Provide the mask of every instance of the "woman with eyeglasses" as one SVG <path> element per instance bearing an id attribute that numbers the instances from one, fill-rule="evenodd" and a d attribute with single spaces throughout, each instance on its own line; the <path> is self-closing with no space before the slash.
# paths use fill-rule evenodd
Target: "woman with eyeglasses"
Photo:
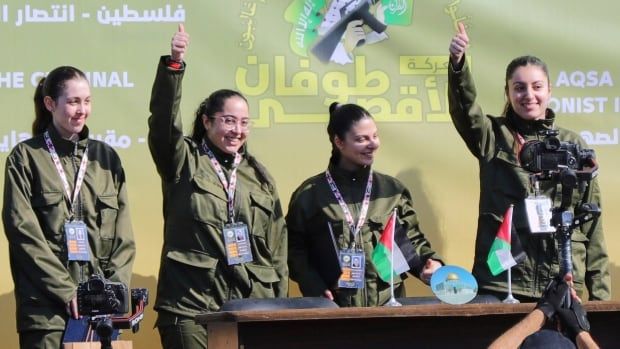
<path id="1" fill-rule="evenodd" d="M 204 327 L 195 323 L 194 317 L 201 313 L 218 311 L 223 303 L 230 299 L 286 297 L 288 289 L 287 248 L 287 235 L 279 198 L 272 178 L 263 166 L 247 152 L 245 144 L 249 133 L 250 120 L 247 101 L 239 92 L 228 90 L 215 91 L 201 103 L 197 110 L 191 135 L 184 138 L 179 108 L 181 97 L 181 87 L 186 65 L 183 60 L 189 43 L 189 36 L 179 24 L 179 29 L 172 38 L 171 56 L 164 56 L 160 60 L 151 96 L 149 126 L 149 147 L 162 182 L 164 213 L 164 238 L 155 308 L 158 312 L 157 325 L 164 348 L 205 348 L 207 344 L 207 333 Z"/>

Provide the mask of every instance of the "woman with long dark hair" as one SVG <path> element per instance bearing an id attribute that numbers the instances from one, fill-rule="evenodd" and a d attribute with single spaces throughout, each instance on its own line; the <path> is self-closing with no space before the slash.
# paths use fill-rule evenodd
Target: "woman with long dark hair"
<path id="1" fill-rule="evenodd" d="M 3 221 L 8 240 L 12 275 L 14 280 L 17 312 L 17 325 L 21 348 L 60 348 L 63 334 L 68 317 L 78 318 L 76 291 L 79 283 L 87 281 L 93 273 L 115 282 L 121 282 L 129 287 L 135 248 L 129 212 L 124 171 L 117 153 L 105 143 L 90 139 L 86 121 L 91 113 L 91 98 L 89 82 L 83 72 L 74 67 L 62 66 L 53 70 L 39 82 L 34 96 L 35 118 L 32 127 L 33 137 L 17 145 L 7 159 L 5 170 Z"/>
<path id="2" fill-rule="evenodd" d="M 443 264 L 420 229 L 409 190 L 395 178 L 375 171 L 372 167 L 380 142 L 376 125 L 371 115 L 363 108 L 354 104 L 339 105 L 335 103 L 330 106 L 330 115 L 327 131 L 332 147 L 332 153 L 327 170 L 304 181 L 292 195 L 286 219 L 289 233 L 289 266 L 292 279 L 298 283 L 304 296 L 321 296 L 334 300 L 339 306 L 381 306 L 390 300 L 390 282 L 394 281 L 395 297 L 405 297 L 404 272 L 393 272 L 390 263 L 377 263 L 376 251 L 383 231 L 391 225 L 390 218 L 395 212 L 394 231 L 397 254 L 401 253 L 404 262 L 402 270 L 408 269 L 411 274 L 428 283 L 433 272 Z"/>
<path id="3" fill-rule="evenodd" d="M 544 225 L 550 226 L 549 219 L 537 219 L 554 206 L 558 206 L 562 200 L 561 185 L 553 180 L 539 181 L 539 186 L 532 185 L 529 172 L 520 163 L 519 154 L 528 141 L 543 141 L 547 132 L 555 129 L 559 141 L 575 144 L 582 148 L 588 147 L 577 133 L 557 126 L 555 113 L 548 107 L 551 96 L 551 88 L 548 69 L 543 61 L 533 56 L 523 56 L 513 59 L 507 66 L 505 77 L 505 92 L 507 100 L 503 115 L 497 117 L 484 114 L 476 100 L 477 94 L 465 54 L 470 40 L 462 23 L 460 30 L 453 38 L 450 45 L 449 89 L 448 94 L 452 121 L 472 154 L 477 158 L 480 169 L 480 198 L 477 235 L 473 271 L 482 293 L 496 294 L 503 299 L 507 290 L 507 278 L 505 273 L 491 272 L 487 262 L 489 252 L 505 212 L 513 205 L 512 232 L 526 254 L 525 260 L 512 268 L 512 291 L 521 301 L 537 301 L 548 283 L 560 273 L 560 247 L 552 234 L 533 231 L 529 221 L 537 222 L 534 229 L 541 231 Z M 573 272 L 566 275 L 568 280 L 572 279 L 574 288 L 580 296 L 587 288 L 589 300 L 608 300 L 610 296 L 610 278 L 608 270 L 608 261 L 601 217 L 596 217 L 591 221 L 580 224 L 573 229 L 571 239 Z M 579 215 L 581 205 L 585 203 L 600 205 L 601 199 L 598 181 L 594 177 L 581 191 L 575 190 L 570 193 L 572 204 L 566 209 Z M 541 208 L 536 212 L 528 212 L 527 206 Z"/>
<path id="4" fill-rule="evenodd" d="M 247 100 L 238 92 L 226 89 L 215 91 L 201 103 L 197 110 L 191 135 L 184 138 L 179 107 L 181 96 L 181 85 L 186 66 L 183 60 L 189 43 L 189 36 L 181 25 L 172 40 L 171 55 L 161 57 L 152 91 L 149 124 L 149 147 L 162 182 L 164 213 L 164 238 L 155 308 L 158 312 L 157 325 L 164 348 L 204 348 L 208 345 L 206 328 L 194 322 L 195 315 L 219 310 L 223 303 L 230 299 L 287 297 L 288 288 L 288 271 L 286 263 L 287 236 L 284 219 L 274 181 L 263 166 L 247 151 L 246 142 L 250 132 L 250 120 Z"/>

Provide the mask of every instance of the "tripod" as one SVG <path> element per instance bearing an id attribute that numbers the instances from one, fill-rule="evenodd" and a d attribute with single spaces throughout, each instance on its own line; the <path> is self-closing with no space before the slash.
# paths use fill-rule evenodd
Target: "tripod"
<path id="1" fill-rule="evenodd" d="M 590 203 L 582 203 L 575 208 L 574 212 L 571 211 L 574 190 L 578 188 L 580 194 L 584 194 L 586 184 L 593 179 L 597 166 L 590 171 L 578 171 L 568 168 L 562 168 L 557 171 L 539 174 L 532 174 L 533 181 L 552 179 L 561 185 L 561 193 L 562 197 L 560 206 L 552 209 L 552 214 L 551 223 L 556 229 L 555 235 L 558 241 L 560 248 L 560 277 L 565 278 L 567 274 L 572 273 L 572 255 L 571 238 L 573 229 L 600 216 L 601 211 L 598 205 Z M 566 295 L 564 303 L 566 307 L 570 307 L 572 301 L 569 288 Z"/>

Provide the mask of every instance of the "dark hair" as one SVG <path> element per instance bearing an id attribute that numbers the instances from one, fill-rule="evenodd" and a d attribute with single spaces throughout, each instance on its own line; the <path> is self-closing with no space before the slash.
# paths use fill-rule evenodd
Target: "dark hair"
<path id="1" fill-rule="evenodd" d="M 190 136 L 196 143 L 201 143 L 206 131 L 202 121 L 202 116 L 204 115 L 211 119 L 216 112 L 221 112 L 227 99 L 236 96 L 242 98 L 247 104 L 247 99 L 239 92 L 227 89 L 221 89 L 214 92 L 210 95 L 200 104 L 195 113 L 195 118 Z"/>
<path id="2" fill-rule="evenodd" d="M 528 55 L 524 55 L 526 56 L 521 56 L 514 59 L 509 63 L 506 69 L 505 84 L 505 93 L 508 97 L 508 82 L 512 77 L 517 68 L 529 65 L 540 67 L 546 75 L 548 81 L 549 79 L 549 72 L 546 63 L 539 58 L 534 56 Z M 508 99 L 504 107 L 503 115 L 507 115 L 510 110 L 512 110 L 512 106 L 510 104 L 510 100 Z"/>
<path id="3" fill-rule="evenodd" d="M 335 138 L 337 137 L 342 140 L 344 140 L 346 134 L 355 123 L 365 118 L 372 118 L 371 114 L 361 106 L 354 104 L 346 104 L 342 105 L 336 102 L 335 102 L 330 105 L 329 110 L 330 116 L 327 131 L 332 147 L 330 162 L 337 163 L 340 159 L 340 153 L 335 144 Z"/>
<path id="4" fill-rule="evenodd" d="M 229 98 L 237 96 L 248 103 L 247 99 L 239 92 L 228 89 L 221 89 L 214 92 L 201 102 L 195 113 L 195 118 L 190 136 L 196 143 L 201 143 L 205 135 L 206 130 L 202 121 L 203 114 L 204 115 L 211 119 L 215 113 L 222 111 L 225 103 Z M 246 151 L 245 156 L 249 164 L 256 169 L 259 175 L 261 176 L 263 184 L 267 186 L 271 192 L 275 187 L 273 180 L 263 165 L 258 162 L 255 157 L 251 155 Z"/>
<path id="5" fill-rule="evenodd" d="M 80 70 L 74 67 L 68 66 L 60 66 L 49 72 L 46 77 L 42 78 L 39 82 L 35 90 L 34 99 L 35 119 L 32 125 L 32 130 L 33 136 L 43 133 L 48 127 L 52 121 L 52 114 L 45 106 L 44 97 L 48 96 L 55 101 L 64 93 L 66 81 L 76 79 L 83 79 L 88 81 L 85 74 Z"/>

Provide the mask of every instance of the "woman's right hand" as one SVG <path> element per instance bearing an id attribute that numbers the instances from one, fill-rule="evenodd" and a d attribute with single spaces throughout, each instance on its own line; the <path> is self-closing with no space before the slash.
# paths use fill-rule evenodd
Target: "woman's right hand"
<path id="1" fill-rule="evenodd" d="M 463 23 L 459 21 L 458 26 L 460 31 L 453 37 L 449 47 L 450 57 L 451 62 L 454 67 L 461 67 L 461 61 L 466 51 L 469 44 L 469 39 Z"/>
<path id="2" fill-rule="evenodd" d="M 71 318 L 75 319 L 79 319 L 80 316 L 78 311 L 77 296 L 74 296 L 66 305 L 66 309 L 67 313 Z"/>
<path id="3" fill-rule="evenodd" d="M 325 290 L 323 296 L 328 299 L 333 301 L 334 299 L 332 292 L 329 290 Z"/>
<path id="4" fill-rule="evenodd" d="M 178 25 L 178 31 L 174 35 L 172 39 L 171 46 L 171 60 L 178 62 L 183 62 L 184 56 L 185 53 L 189 44 L 189 34 L 185 32 L 183 23 Z"/>

